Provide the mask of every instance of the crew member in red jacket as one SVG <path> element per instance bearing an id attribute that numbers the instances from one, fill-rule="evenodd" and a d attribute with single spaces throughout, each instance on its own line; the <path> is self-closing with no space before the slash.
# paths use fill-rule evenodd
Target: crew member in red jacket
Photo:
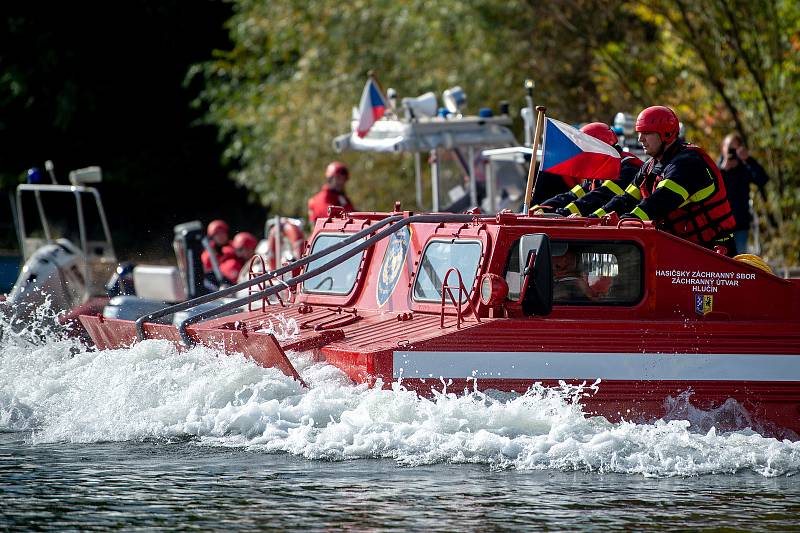
<path id="1" fill-rule="evenodd" d="M 328 206 L 339 206 L 344 208 L 345 212 L 353 212 L 355 209 L 350 200 L 345 193 L 345 185 L 349 177 L 348 167 L 344 163 L 337 161 L 333 161 L 327 166 L 325 175 L 327 183 L 322 186 L 321 190 L 309 199 L 308 204 L 308 214 L 309 222 L 313 225 L 317 218 L 326 217 L 328 213 Z"/>
<path id="2" fill-rule="evenodd" d="M 229 245 L 229 227 L 227 223 L 219 218 L 210 222 L 207 228 L 207 236 L 210 246 L 214 253 L 218 266 L 226 258 L 234 252 Z M 212 272 L 212 267 L 211 259 L 207 250 L 203 250 L 201 254 L 201 260 L 204 272 Z"/>
<path id="3" fill-rule="evenodd" d="M 236 284 L 241 270 L 254 255 L 258 242 L 255 236 L 248 232 L 240 232 L 235 235 L 232 241 L 232 253 L 220 263 L 220 270 L 222 274 L 231 284 Z"/>
<path id="4" fill-rule="evenodd" d="M 636 119 L 635 130 L 639 133 L 638 140 L 651 159 L 640 170 L 630 185 L 592 215 L 601 216 L 615 211 L 623 218 L 634 218 L 646 221 L 653 221 L 661 229 L 707 248 L 713 248 L 717 245 L 723 245 L 731 255 L 735 249 L 732 239 L 732 232 L 735 227 L 734 217 L 727 199 L 725 185 L 715 162 L 701 148 L 678 139 L 679 121 L 673 110 L 663 106 L 652 106 L 643 110 Z"/>

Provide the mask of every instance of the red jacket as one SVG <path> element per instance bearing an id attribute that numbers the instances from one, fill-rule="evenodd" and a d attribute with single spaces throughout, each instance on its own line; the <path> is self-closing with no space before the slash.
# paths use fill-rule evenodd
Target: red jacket
<path id="1" fill-rule="evenodd" d="M 218 266 L 221 266 L 222 262 L 234 255 L 234 251 L 232 247 L 227 245 L 221 247 L 221 249 L 217 247 L 214 243 L 211 243 L 211 247 L 216 251 L 216 257 Z M 201 260 L 204 272 L 211 272 L 212 268 L 210 256 L 207 250 L 203 250 L 201 254 Z"/>
<path id="2" fill-rule="evenodd" d="M 220 262 L 220 270 L 222 275 L 233 284 L 237 283 L 240 271 L 247 264 L 248 260 L 244 260 L 233 254 Z"/>
<path id="3" fill-rule="evenodd" d="M 351 212 L 356 210 L 344 192 L 331 190 L 328 184 L 324 184 L 319 192 L 310 198 L 308 202 L 309 217 L 311 218 L 310 223 L 313 224 L 317 218 L 327 217 L 329 206 L 339 206 L 344 208 L 345 212 Z"/>

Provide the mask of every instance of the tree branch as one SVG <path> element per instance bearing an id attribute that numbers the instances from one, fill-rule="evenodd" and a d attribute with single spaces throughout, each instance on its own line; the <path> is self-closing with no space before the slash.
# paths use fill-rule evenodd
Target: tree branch
<path id="1" fill-rule="evenodd" d="M 674 0 L 675 3 L 680 13 L 683 24 L 689 33 L 689 39 L 683 39 L 695 52 L 701 60 L 705 68 L 707 80 L 717 92 L 730 112 L 738 130 L 742 136 L 746 145 L 748 136 L 740 117 L 738 109 L 731 99 L 726 93 L 724 87 L 724 82 L 716 76 L 710 60 L 707 56 L 707 50 L 703 47 L 699 45 L 700 41 L 699 33 L 698 29 L 694 27 L 690 18 L 686 7 L 682 0 Z M 674 28 L 679 29 L 678 21 L 670 20 Z M 669 18 L 669 14 L 664 15 Z"/>
<path id="2" fill-rule="evenodd" d="M 775 126 L 773 108 L 769 99 L 766 94 L 764 79 L 760 72 L 756 69 L 750 56 L 743 46 L 740 34 L 741 30 L 734 14 L 725 0 L 723 0 L 719 3 L 728 21 L 731 25 L 731 33 L 732 41 L 739 57 L 742 61 L 755 82 L 759 92 L 761 99 L 765 106 L 768 117 L 770 127 Z M 760 51 L 757 46 L 757 53 Z"/>

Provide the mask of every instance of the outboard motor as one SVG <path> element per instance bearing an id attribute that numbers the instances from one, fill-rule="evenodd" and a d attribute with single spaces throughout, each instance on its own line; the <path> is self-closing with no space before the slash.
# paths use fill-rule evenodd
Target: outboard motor
<path id="1" fill-rule="evenodd" d="M 18 278 L 8 297 L 8 301 L 13 304 L 17 316 L 32 316 L 36 308 L 42 305 L 49 297 L 51 310 L 56 313 L 68 310 L 84 302 L 87 297 L 86 282 L 84 277 L 85 259 L 82 252 L 69 241 L 65 239 L 59 239 L 54 243 L 46 244 L 35 251 L 24 265 Z"/>
<path id="2" fill-rule="evenodd" d="M 173 244 L 179 268 L 185 279 L 187 290 L 187 297 L 191 299 L 211 292 L 218 288 L 210 286 L 205 277 L 201 259 L 203 249 L 204 229 L 200 221 L 192 221 L 174 226 L 174 239 Z"/>

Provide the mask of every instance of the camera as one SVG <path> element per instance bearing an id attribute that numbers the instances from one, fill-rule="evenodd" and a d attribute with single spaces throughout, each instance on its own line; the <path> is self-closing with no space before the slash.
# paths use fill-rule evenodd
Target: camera
<path id="1" fill-rule="evenodd" d="M 728 150 L 728 158 L 731 159 L 736 159 L 737 157 L 737 151 L 735 148 L 731 147 Z"/>

